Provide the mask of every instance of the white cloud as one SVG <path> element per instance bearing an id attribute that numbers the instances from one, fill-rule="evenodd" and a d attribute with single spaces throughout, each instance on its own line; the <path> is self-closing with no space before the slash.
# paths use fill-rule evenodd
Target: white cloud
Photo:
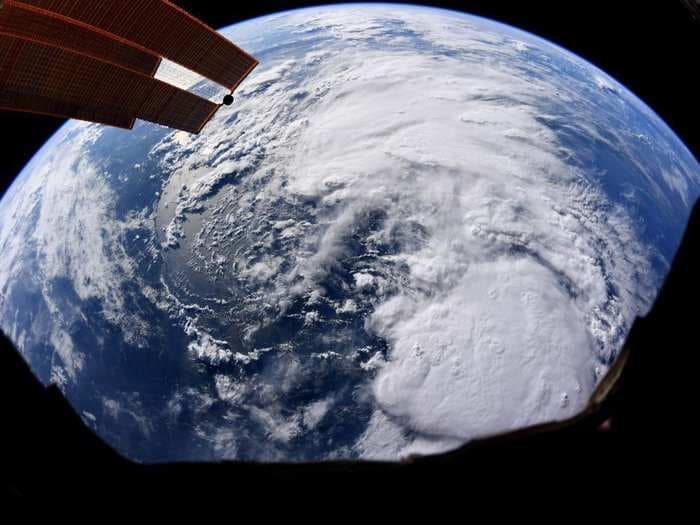
<path id="1" fill-rule="evenodd" d="M 580 312 L 549 270 L 527 258 L 511 259 L 505 258 L 473 265 L 453 288 L 435 296 L 418 299 L 400 295 L 380 306 L 373 316 L 373 328 L 390 340 L 392 350 L 389 361 L 381 370 L 375 384 L 376 399 L 383 410 L 422 433 L 466 440 L 477 435 L 489 434 L 516 427 L 570 416 L 582 408 L 595 383 L 593 371 L 595 363 L 591 337 L 587 331 Z M 567 394 L 571 402 L 564 406 L 561 402 L 562 394 Z"/>
<path id="2" fill-rule="evenodd" d="M 234 356 L 227 341 L 217 339 L 198 327 L 197 320 L 199 319 L 195 318 L 188 318 L 184 327 L 185 333 L 193 338 L 188 345 L 188 350 L 192 355 L 195 360 L 204 362 L 215 365 L 230 361 Z"/>
<path id="3" fill-rule="evenodd" d="M 302 410 L 302 421 L 307 430 L 312 430 L 318 425 L 325 416 L 333 403 L 333 398 L 325 398 L 311 403 Z"/>

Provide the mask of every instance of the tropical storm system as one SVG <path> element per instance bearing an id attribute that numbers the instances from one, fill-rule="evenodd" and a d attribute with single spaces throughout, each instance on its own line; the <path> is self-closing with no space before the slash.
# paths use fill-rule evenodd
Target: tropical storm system
<path id="1" fill-rule="evenodd" d="M 390 459 L 449 450 L 478 437 L 575 415 L 613 362 L 635 317 L 648 311 L 669 268 L 692 205 L 700 193 L 700 167 L 686 147 L 649 107 L 603 71 L 547 41 L 505 25 L 455 12 L 401 5 L 347 5 L 286 12 L 237 24 L 221 31 L 261 62 L 239 86 L 231 106 L 222 107 L 198 135 L 137 121 L 132 132 L 71 120 L 27 164 L 0 204 L 0 327 L 11 337 L 42 381 L 56 383 L 89 426 L 117 450 L 138 461 L 215 460 L 307 461 L 341 458 Z"/>

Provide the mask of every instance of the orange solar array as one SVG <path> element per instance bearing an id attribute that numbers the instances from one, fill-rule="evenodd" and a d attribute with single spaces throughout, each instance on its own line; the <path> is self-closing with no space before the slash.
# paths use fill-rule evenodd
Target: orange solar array
<path id="1" fill-rule="evenodd" d="M 103 60 L 108 61 L 150 76 L 156 73 L 161 60 L 158 55 L 102 32 L 97 32 L 91 27 L 67 18 L 20 2 L 8 1 L 0 12 L 0 33 L 32 40 L 82 53 Z"/>
<path id="2" fill-rule="evenodd" d="M 166 0 L 21 0 L 21 2 L 74 19 L 137 44 L 187 68 L 219 84 L 233 90 L 258 63 L 253 57 L 185 11 Z"/>
<path id="3" fill-rule="evenodd" d="M 196 133 L 210 120 L 220 105 L 154 78 L 162 56 L 233 90 L 258 63 L 255 59 L 190 15 L 165 0 L 0 0 L 0 109 L 33 112 L 92 121 L 130 129 L 137 118 Z"/>
<path id="4" fill-rule="evenodd" d="M 135 117 L 195 133 L 199 132 L 201 128 L 218 109 L 218 105 L 148 76 L 84 55 L 80 55 L 64 49 L 25 39 L 3 36 L 0 40 L 0 108 L 40 113 L 92 121 L 125 128 L 132 128 Z"/>

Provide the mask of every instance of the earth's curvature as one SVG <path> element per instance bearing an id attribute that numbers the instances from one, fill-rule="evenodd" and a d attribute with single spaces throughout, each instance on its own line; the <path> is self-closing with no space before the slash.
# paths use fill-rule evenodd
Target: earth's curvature
<path id="1" fill-rule="evenodd" d="M 0 202 L 0 323 L 44 382 L 57 382 L 87 423 L 127 456 L 141 461 L 226 459 L 293 460 L 344 458 L 390 458 L 447 450 L 477 436 L 572 415 L 584 405 L 593 387 L 615 357 L 635 316 L 648 311 L 679 242 L 691 205 L 700 193 L 700 166 L 672 131 L 641 101 L 600 70 L 548 42 L 502 25 L 453 12 L 406 6 L 356 5 L 293 11 L 232 26 L 223 32 L 261 60 L 260 65 L 199 137 L 141 122 L 132 133 L 71 121 L 43 147 Z"/>

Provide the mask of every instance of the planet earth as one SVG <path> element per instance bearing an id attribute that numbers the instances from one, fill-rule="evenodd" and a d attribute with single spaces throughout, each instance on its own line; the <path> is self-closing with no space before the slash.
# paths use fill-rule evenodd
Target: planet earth
<path id="1" fill-rule="evenodd" d="M 643 102 L 600 69 L 550 42 L 506 25 L 456 12 L 402 5 L 345 5 L 284 12 L 234 25 L 221 31 L 262 62 L 199 136 L 141 122 L 131 132 L 71 120 L 33 158 L 0 201 L 0 324 L 44 383 L 56 383 L 88 426 L 120 452 L 137 461 L 218 460 L 302 461 L 346 458 L 391 459 L 450 450 L 474 438 L 575 415 L 614 360 L 634 319 L 648 311 L 668 270 L 700 187 L 700 165 L 671 129 Z"/>

